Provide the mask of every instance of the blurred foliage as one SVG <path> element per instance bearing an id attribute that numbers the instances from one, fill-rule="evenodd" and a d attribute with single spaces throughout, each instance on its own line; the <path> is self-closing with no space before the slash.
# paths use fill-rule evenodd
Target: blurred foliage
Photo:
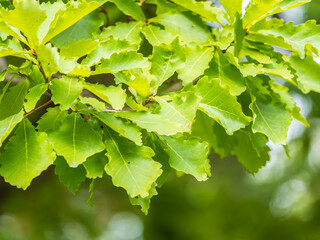
<path id="1" fill-rule="evenodd" d="M 319 0 L 315 0 L 308 4 L 307 13 L 307 15 L 309 19 L 313 19 L 317 20 L 317 23 L 320 23 L 320 13 L 319 15 L 320 9 L 320 2 Z"/>
<path id="2" fill-rule="evenodd" d="M 220 159 L 212 153 L 213 176 L 206 182 L 198 182 L 188 176 L 178 177 L 172 173 L 169 177 L 168 182 L 154 199 L 148 216 L 144 216 L 137 207 L 132 207 L 123 190 L 113 187 L 109 176 L 98 180 L 94 195 L 95 206 L 90 207 L 86 202 L 90 195 L 86 190 L 91 182 L 86 182 L 80 191 L 74 196 L 58 182 L 58 178 L 54 176 L 54 169 L 50 168 L 37 179 L 27 191 L 18 190 L 8 185 L 1 178 L 0 185 L 0 240 L 76 240 L 88 239 L 101 240 L 211 240 L 267 240 L 271 239 L 310 240 L 320 240 L 320 156 L 319 152 L 320 142 L 320 94 L 311 94 L 305 99 L 296 93 L 297 98 L 308 117 L 311 127 L 307 129 L 297 123 L 293 124 L 289 146 L 290 158 L 286 157 L 285 150 L 280 147 L 272 146 L 272 160 L 267 166 L 254 176 L 248 174 L 234 158 Z M 310 18 L 320 20 L 320 1 L 315 0 L 308 6 L 307 13 Z"/>

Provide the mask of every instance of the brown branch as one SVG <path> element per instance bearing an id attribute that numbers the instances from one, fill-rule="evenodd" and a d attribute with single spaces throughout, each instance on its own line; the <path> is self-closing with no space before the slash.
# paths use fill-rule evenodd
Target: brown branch
<path id="1" fill-rule="evenodd" d="M 49 83 L 49 81 L 45 74 L 44 70 L 40 62 L 39 63 L 38 67 L 42 75 L 47 83 Z"/>
<path id="2" fill-rule="evenodd" d="M 50 104 L 51 102 L 52 104 L 52 100 L 49 100 L 49 101 L 38 107 L 34 109 L 30 112 L 24 115 L 24 118 L 28 117 L 28 116 L 42 108 Z"/>

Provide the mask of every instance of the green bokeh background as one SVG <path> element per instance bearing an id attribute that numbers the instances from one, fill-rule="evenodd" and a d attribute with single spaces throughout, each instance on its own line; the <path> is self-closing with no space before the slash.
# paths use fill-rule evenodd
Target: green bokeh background
<path id="1" fill-rule="evenodd" d="M 107 176 L 98 180 L 94 198 L 95 204 L 92 208 L 87 203 L 89 182 L 84 183 L 75 197 L 62 185 L 54 174 L 54 167 L 50 168 L 34 181 L 31 187 L 25 191 L 14 188 L 0 179 L 0 240 L 115 240 L 279 240 L 320 240 L 320 97 L 319 93 L 303 96 L 294 91 L 296 98 L 312 126 L 307 129 L 295 122 L 291 129 L 289 148 L 291 157 L 288 158 L 283 148 L 278 146 L 272 146 L 272 161 L 255 176 L 248 174 L 235 158 L 220 159 L 215 154 L 211 153 L 212 177 L 206 182 L 198 182 L 190 176 L 178 176 L 172 172 L 167 182 L 159 191 L 159 195 L 153 198 L 148 217 L 141 213 L 138 207 L 131 206 L 125 191 L 112 186 L 111 178 Z M 305 19 L 311 18 L 320 21 L 320 1 L 315 0 L 305 8 Z"/>

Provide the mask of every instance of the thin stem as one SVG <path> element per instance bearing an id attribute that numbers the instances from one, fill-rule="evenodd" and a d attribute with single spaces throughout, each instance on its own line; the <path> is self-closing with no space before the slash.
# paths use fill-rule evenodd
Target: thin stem
<path id="1" fill-rule="evenodd" d="M 44 70 L 40 62 L 38 66 L 38 67 L 42 75 L 47 83 L 49 84 L 49 81 L 45 74 Z"/>
<path id="2" fill-rule="evenodd" d="M 122 112 L 119 110 L 109 109 L 105 109 L 107 110 L 104 110 L 104 112 L 115 112 L 113 113 L 118 112 Z"/>
<path id="3" fill-rule="evenodd" d="M 42 66 L 40 62 L 39 63 L 38 67 L 39 69 L 39 70 L 47 83 L 49 84 L 49 80 L 46 75 Z M 37 54 L 35 50 L 33 48 L 32 51 L 32 55 L 36 57 L 37 59 Z"/>
<path id="4" fill-rule="evenodd" d="M 48 105 L 54 101 L 50 100 L 49 101 L 38 107 L 34 109 L 30 112 L 24 115 L 24 118 L 28 117 L 28 116 L 42 108 Z"/>

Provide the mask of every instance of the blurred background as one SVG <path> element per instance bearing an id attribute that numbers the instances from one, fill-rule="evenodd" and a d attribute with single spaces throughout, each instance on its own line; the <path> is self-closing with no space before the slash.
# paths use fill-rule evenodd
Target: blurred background
<path id="1" fill-rule="evenodd" d="M 271 161 L 255 176 L 248 174 L 235 158 L 219 159 L 217 155 L 211 154 L 212 176 L 207 182 L 198 182 L 190 176 L 177 177 L 173 172 L 167 182 L 159 191 L 159 195 L 153 198 L 149 215 L 145 216 L 138 208 L 131 205 L 124 190 L 113 187 L 109 175 L 98 180 L 94 197 L 95 205 L 91 208 L 87 202 L 89 196 L 88 189 L 90 182 L 85 182 L 75 197 L 62 185 L 54 174 L 54 168 L 50 168 L 34 181 L 31 187 L 25 191 L 19 190 L 5 183 L 1 177 L 0 182 L 0 240 L 148 240 L 277 240 L 320 240 L 320 100 L 320 94 L 311 94 L 304 96 L 292 89 L 295 99 L 310 123 L 311 127 L 307 129 L 297 122 L 293 122 L 289 134 L 289 147 L 291 158 L 287 157 L 282 147 L 271 145 Z M 277 16 L 298 24 L 308 19 L 316 19 L 320 24 L 320 0 L 314 0 L 309 4 Z M 7 63 L 13 60 L 7 59 Z"/>

